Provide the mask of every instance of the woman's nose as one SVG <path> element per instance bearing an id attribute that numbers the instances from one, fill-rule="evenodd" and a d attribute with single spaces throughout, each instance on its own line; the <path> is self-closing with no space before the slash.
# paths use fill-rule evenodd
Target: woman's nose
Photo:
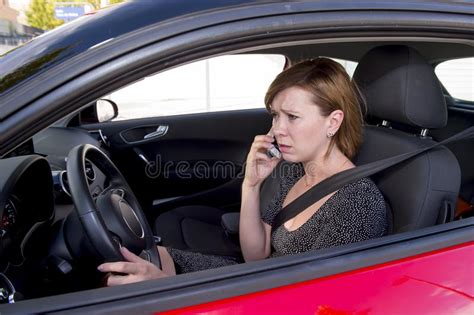
<path id="1" fill-rule="evenodd" d="M 277 135 L 281 136 L 286 134 L 286 127 L 282 119 L 274 119 L 272 123 L 272 127 L 273 133 L 275 136 Z"/>

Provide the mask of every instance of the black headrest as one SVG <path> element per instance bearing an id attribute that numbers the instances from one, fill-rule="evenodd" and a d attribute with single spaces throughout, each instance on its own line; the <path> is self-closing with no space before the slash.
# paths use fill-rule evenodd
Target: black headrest
<path id="1" fill-rule="evenodd" d="M 445 126 L 447 121 L 447 108 L 441 87 L 433 69 L 415 49 L 405 46 L 380 46 L 371 50 L 362 57 L 354 74 L 354 79 L 367 101 L 368 115 L 386 120 L 423 128 L 441 128 Z"/>

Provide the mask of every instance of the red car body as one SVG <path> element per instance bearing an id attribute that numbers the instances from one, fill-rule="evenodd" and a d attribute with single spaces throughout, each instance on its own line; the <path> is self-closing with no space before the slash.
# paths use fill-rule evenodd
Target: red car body
<path id="1" fill-rule="evenodd" d="M 474 314 L 474 277 L 472 266 L 472 260 L 474 256 L 474 242 L 425 253 L 411 257 L 318 279 L 281 287 L 274 289 L 181 309 L 158 313 L 170 315 L 179 314 L 314 314 L 322 315 L 373 314 Z M 464 259 L 471 259 L 471 264 L 466 264 Z"/>

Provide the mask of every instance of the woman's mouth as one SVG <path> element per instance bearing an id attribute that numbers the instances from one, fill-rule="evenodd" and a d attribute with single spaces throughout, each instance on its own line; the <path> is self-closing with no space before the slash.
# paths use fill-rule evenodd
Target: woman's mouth
<path id="1" fill-rule="evenodd" d="M 280 150 L 282 153 L 286 153 L 289 152 L 289 151 L 291 147 L 287 145 L 280 144 L 278 145 Z"/>

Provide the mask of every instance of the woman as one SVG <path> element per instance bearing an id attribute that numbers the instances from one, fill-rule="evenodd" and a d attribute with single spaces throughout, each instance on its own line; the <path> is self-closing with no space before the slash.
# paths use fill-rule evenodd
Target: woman
<path id="1" fill-rule="evenodd" d="M 362 179 L 326 196 L 280 226 L 272 233 L 272 223 L 278 211 L 318 183 L 335 174 L 354 167 L 350 159 L 354 156 L 362 140 L 362 117 L 357 89 L 341 65 L 327 58 L 319 58 L 299 63 L 282 72 L 271 85 L 265 97 L 265 104 L 273 118 L 272 129 L 269 134 L 256 136 L 248 155 L 242 190 L 242 198 L 240 220 L 240 244 L 245 261 L 261 260 L 271 256 L 292 254 L 319 248 L 325 248 L 380 237 L 385 233 L 387 223 L 385 204 L 381 193 L 370 179 Z M 98 267 L 100 271 L 125 273 L 124 277 L 116 275 L 108 277 L 107 285 L 113 285 L 162 277 L 176 273 L 175 265 L 181 273 L 238 263 L 233 259 L 172 249 L 159 248 L 163 263 L 163 271 L 122 248 L 122 253 L 128 262 L 106 263 Z M 284 171 L 279 192 L 264 211 L 260 211 L 260 188 L 262 183 L 273 171 L 282 159 L 292 164 Z M 281 152 L 282 158 L 270 158 L 266 153 L 272 146 L 275 139 Z"/>

